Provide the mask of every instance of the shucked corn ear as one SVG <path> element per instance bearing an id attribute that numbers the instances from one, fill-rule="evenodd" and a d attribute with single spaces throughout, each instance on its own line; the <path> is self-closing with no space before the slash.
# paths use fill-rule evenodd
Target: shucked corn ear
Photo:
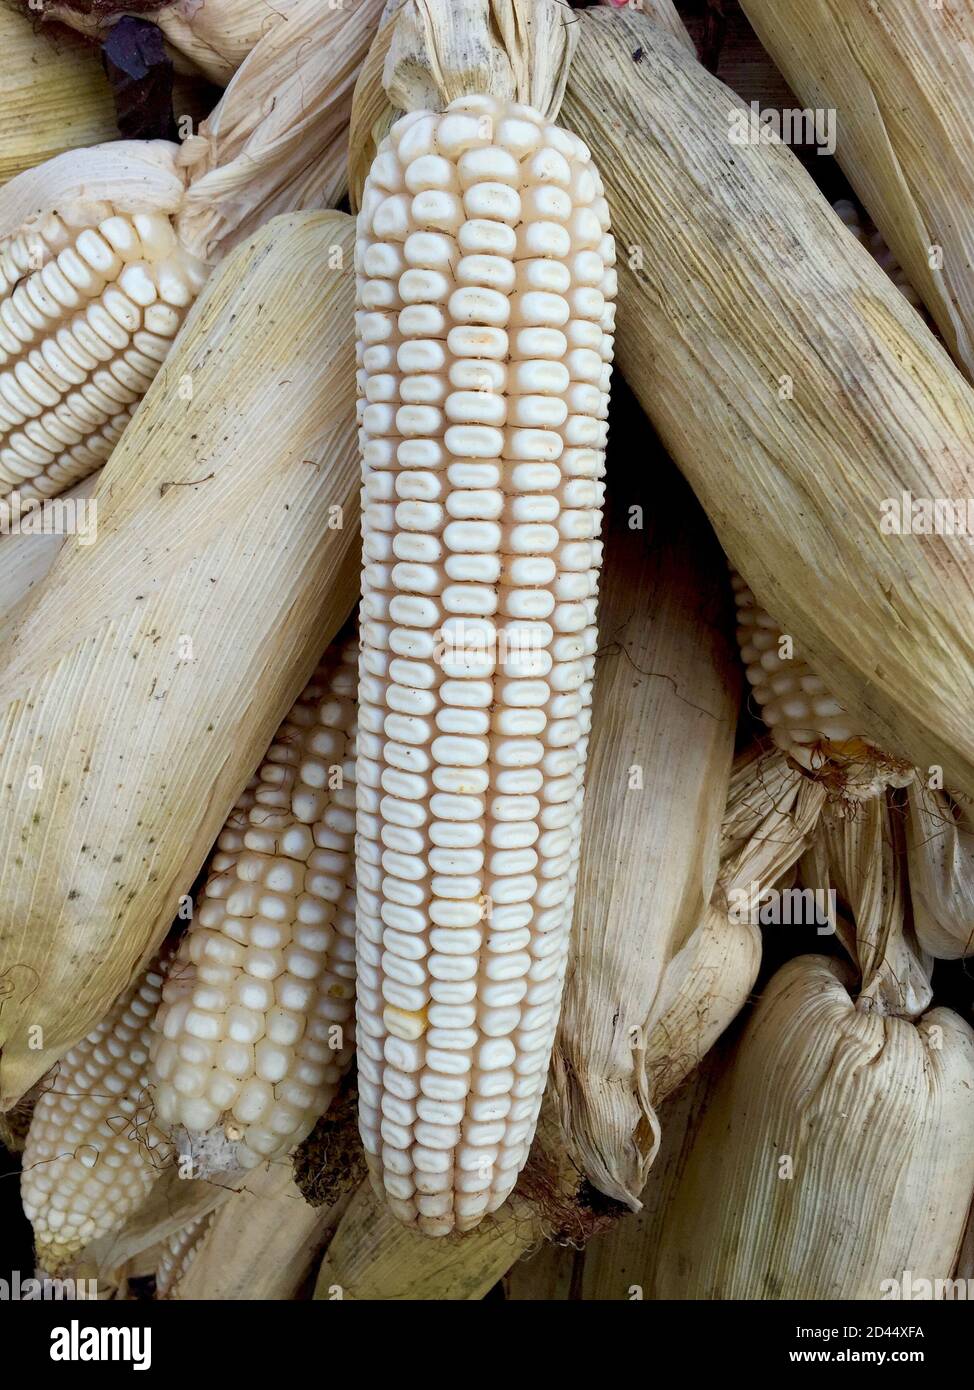
<path id="1" fill-rule="evenodd" d="M 96 1023 L 130 978 L 132 969 L 166 934 L 232 807 L 328 641 L 349 615 L 358 585 L 358 499 L 354 409 L 353 222 L 339 213 L 302 213 L 275 220 L 227 258 L 211 277 L 162 375 L 157 379 L 98 483 L 99 538 L 91 549 L 69 536 L 46 579 L 4 626 L 0 644 L 0 863 L 0 974 L 8 984 L 0 1019 L 0 1099 L 9 1105 Z M 192 381 L 191 400 L 178 394 L 182 381 Z"/>
<path id="2" fill-rule="evenodd" d="M 82 1041 L 69 1050 L 45 1082 L 34 1111 L 23 1156 L 21 1190 L 24 1209 L 34 1228 L 38 1264 L 52 1275 L 68 1264 L 93 1240 L 117 1230 L 145 1198 L 171 1154 L 164 1136 L 154 1122 L 147 1084 L 151 1020 L 160 1001 L 166 961 L 165 955 L 122 994 L 106 1018 Z"/>
<path id="3" fill-rule="evenodd" d="M 880 528 L 889 498 L 966 498 L 974 439 L 974 396 L 932 334 L 842 225 L 794 156 L 780 143 L 734 144 L 729 118 L 747 109 L 657 25 L 626 8 L 580 10 L 570 28 L 578 34 L 562 116 L 599 154 L 621 255 L 617 347 L 619 366 L 708 513 L 734 566 L 848 710 L 856 731 L 894 757 L 921 767 L 940 766 L 947 785 L 974 796 L 974 739 L 970 717 L 974 690 L 974 556 L 965 536 L 889 535 Z M 725 403 L 725 428 L 713 429 L 715 399 Z"/>
<path id="4" fill-rule="evenodd" d="M 51 212 L 0 244 L 0 496 L 16 490 L 24 497 L 52 497 L 88 474 L 107 458 L 163 361 L 185 314 L 206 278 L 205 263 L 179 245 L 169 216 L 164 212 L 120 214 L 107 202 L 69 205 L 61 215 Z"/>
<path id="5" fill-rule="evenodd" d="M 457 99 L 440 115 L 415 110 L 394 125 L 366 180 L 357 240 L 364 553 L 358 783 L 358 1038 L 361 1133 L 372 1170 L 401 1219 L 433 1235 L 471 1227 L 506 1199 L 527 1156 L 543 1092 L 567 959 L 593 671 L 603 465 L 611 352 L 614 250 L 600 181 L 584 144 L 528 107 L 478 95 Z"/>
<path id="6" fill-rule="evenodd" d="M 209 1230 L 214 1214 L 209 1212 L 192 1221 L 169 1236 L 164 1243 L 157 1265 L 155 1274 L 157 1299 L 168 1299 L 180 1281 L 190 1267 Z"/>
<path id="7" fill-rule="evenodd" d="M 824 681 L 813 671 L 775 621 L 759 606 L 740 575 L 733 573 L 732 578 L 738 623 L 738 639 L 752 693 L 777 747 L 838 796 L 854 802 L 877 796 L 888 786 L 907 786 L 913 774 L 909 766 L 891 759 L 867 739 L 857 735 L 855 724 L 842 704 L 830 694 Z"/>
<path id="8" fill-rule="evenodd" d="M 321 12 L 317 0 L 297 0 L 283 36 L 274 28 L 252 52 L 211 116 L 182 147 L 164 142 L 123 142 L 71 152 L 30 171 L 0 190 L 0 500 L 15 490 L 23 497 L 54 496 L 95 469 L 107 458 L 159 368 L 214 261 L 272 214 L 332 203 L 344 185 L 345 139 L 354 77 L 372 32 L 376 0 L 363 0 L 354 10 Z"/>
<path id="9" fill-rule="evenodd" d="M 351 1055 L 354 996 L 354 893 L 353 878 L 355 701 L 357 641 L 328 654 L 277 733 L 244 804 L 233 812 L 220 839 L 195 917 L 169 973 L 153 1029 L 151 1081 L 159 1121 L 172 1129 L 179 1148 L 192 1153 L 197 1175 L 248 1168 L 286 1153 L 304 1138 L 328 1106 Z"/>

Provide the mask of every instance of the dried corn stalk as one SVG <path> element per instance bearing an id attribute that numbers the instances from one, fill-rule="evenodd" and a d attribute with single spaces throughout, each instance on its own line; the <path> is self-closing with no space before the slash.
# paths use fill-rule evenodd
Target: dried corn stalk
<path id="1" fill-rule="evenodd" d="M 163 361 L 212 264 L 271 216 L 298 208 L 329 206 L 343 194 L 347 127 L 354 75 L 371 36 L 372 16 L 365 3 L 351 13 L 330 11 L 323 44 L 319 0 L 301 0 L 288 23 L 272 30 L 250 55 L 210 118 L 184 144 L 128 141 L 70 152 L 23 174 L 0 191 L 0 496 L 51 497 L 93 471 L 108 456 Z"/>
<path id="2" fill-rule="evenodd" d="M 307 213 L 276 220 L 228 258 L 211 281 L 170 361 L 98 483 L 99 540 L 88 550 L 69 539 L 48 578 L 0 634 L 0 753 L 3 805 L 0 820 L 0 974 L 8 983 L 0 1020 L 0 1094 L 8 1105 L 94 1024 L 168 928 L 233 803 L 328 639 L 346 618 L 354 598 L 358 557 L 352 330 L 352 221 L 340 214 Z"/>
<path id="3" fill-rule="evenodd" d="M 956 361 L 969 376 L 974 372 L 974 287 L 969 269 L 974 226 L 971 210 L 974 157 L 974 11 L 966 0 L 947 6 L 903 0 L 888 0 L 882 5 L 850 5 L 843 0 L 814 0 L 803 6 L 798 24 L 776 0 L 741 0 L 743 8 L 764 45 L 806 106 L 836 112 L 837 157 L 854 188 L 935 320 Z"/>
<path id="4" fill-rule="evenodd" d="M 115 138 L 118 132 L 113 98 L 97 54 L 75 36 L 65 33 L 38 32 L 27 15 L 18 13 L 12 0 L 0 2 L 0 41 L 4 53 L 3 146 L 0 155 L 0 184 L 64 151 Z"/>
<path id="5" fill-rule="evenodd" d="M 652 494 L 624 472 L 614 486 L 599 616 L 600 635 L 579 877 L 571 951 L 553 1063 L 553 1081 L 576 1160 L 595 1186 L 617 1200 L 636 1207 L 658 1140 L 654 1044 L 662 1046 L 662 1035 L 647 1043 L 669 965 L 691 937 L 709 902 L 718 870 L 720 830 L 731 768 L 740 686 L 728 629 L 729 621 L 724 564 L 704 518 L 673 469 L 655 474 Z M 707 1001 L 698 997 L 691 1003 L 683 1034 L 671 1033 L 666 1049 L 681 1056 L 694 1050 Z M 742 979 L 740 996 L 721 1001 L 724 1023 L 738 1010 L 754 977 Z"/>
<path id="6" fill-rule="evenodd" d="M 974 556 L 964 537 L 885 535 L 879 523 L 906 490 L 920 498 L 966 497 L 974 438 L 974 406 L 969 389 L 921 321 L 841 224 L 791 153 L 779 144 L 732 144 L 728 116 L 746 109 L 658 26 L 639 14 L 602 8 L 582 12 L 563 117 L 600 155 L 621 254 L 617 360 L 706 509 L 727 552 L 756 596 L 830 682 L 861 734 L 896 757 L 920 766 L 941 765 L 948 785 L 974 792 L 974 639 L 970 637 Z M 722 400 L 721 429 L 713 429 L 713 400 Z"/>
<path id="7" fill-rule="evenodd" d="M 771 979 L 729 1066 L 720 1076 L 664 1223 L 655 1272 L 661 1298 L 750 1299 L 879 1299 L 902 1281 L 907 1270 L 931 1278 L 948 1278 L 953 1269 L 974 1184 L 974 1033 L 959 1016 L 944 1008 L 931 1009 L 918 1023 L 857 1007 L 850 993 L 854 973 L 840 960 L 804 955 L 791 961 Z"/>

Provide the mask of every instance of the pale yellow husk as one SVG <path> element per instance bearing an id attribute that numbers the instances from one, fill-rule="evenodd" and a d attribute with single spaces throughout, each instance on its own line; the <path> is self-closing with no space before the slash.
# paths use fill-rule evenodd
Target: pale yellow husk
<path id="1" fill-rule="evenodd" d="M 638 13 L 601 8 L 578 12 L 578 39 L 561 119 L 597 151 L 620 248 L 617 362 L 703 503 L 731 560 L 757 596 L 828 680 L 866 738 L 911 764 L 943 766 L 946 785 L 974 792 L 974 554 L 965 538 L 882 534 L 883 499 L 966 496 L 974 438 L 974 398 L 943 349 L 837 217 L 793 155 L 780 144 L 731 144 L 729 113 L 746 108 L 658 25 Z"/>
<path id="2" fill-rule="evenodd" d="M 10 0 L 0 0 L 0 42 L 3 54 L 3 139 L 0 148 L 0 184 L 61 152 L 112 139 L 117 133 L 114 99 L 96 51 L 67 31 L 42 30 Z"/>
<path id="3" fill-rule="evenodd" d="M 880 1299 L 909 1269 L 915 1277 L 948 1278 L 953 1270 L 974 1183 L 974 1033 L 959 1016 L 944 1008 L 933 1008 L 917 1023 L 857 1008 L 850 994 L 854 973 L 840 961 L 820 956 L 801 956 L 789 962 L 770 981 L 729 1066 L 718 1081 L 664 1222 L 656 1268 L 656 1286 L 663 1299 Z"/>
<path id="4" fill-rule="evenodd" d="M 278 1163 L 251 1172 L 242 1186 L 214 1215 L 194 1257 L 167 1296 L 179 1300 L 239 1301 L 293 1300 L 312 1273 L 323 1248 L 348 1206 L 349 1197 L 340 1197 L 335 1203 L 317 1208 L 306 1203 L 292 1177 L 290 1163 Z"/>
<path id="5" fill-rule="evenodd" d="M 65 543 L 50 574 L 0 631 L 0 756 L 3 801 L 0 828 L 0 975 L 9 983 L 0 1025 L 0 1095 L 8 1106 L 70 1045 L 88 1032 L 164 935 L 235 800 L 326 643 L 345 619 L 355 598 L 358 557 L 358 496 L 354 404 L 352 220 L 339 213 L 306 213 L 275 220 L 226 260 L 208 284 L 175 349 L 98 482 L 99 532 L 94 546 Z"/>
<path id="6" fill-rule="evenodd" d="M 23 529 L 0 535 L 0 624 L 7 620 L 20 602 L 48 573 L 67 536 L 66 524 L 79 528 L 85 539 L 83 544 L 90 544 L 88 537 L 97 536 L 97 506 L 92 507 L 89 502 L 100 474 L 96 472 L 48 504 L 45 511 L 32 512 L 31 526 L 50 528 L 35 531 Z"/>
<path id="7" fill-rule="evenodd" d="M 679 1036 L 652 1036 L 656 1016 L 673 1008 L 665 978 L 669 967 L 705 915 L 718 872 L 721 821 L 727 798 L 741 685 L 730 629 L 725 566 L 708 525 L 681 478 L 664 463 L 655 467 L 652 490 L 622 471 L 609 498 L 604 576 L 599 605 L 600 648 L 596 669 L 580 867 L 570 956 L 551 1077 L 576 1160 L 597 1188 L 617 1200 L 635 1207 L 658 1143 L 656 1053 L 696 1051 L 695 1024 L 687 1018 Z M 721 1000 L 726 1023 L 745 1000 L 753 975 L 736 998 Z M 708 1001 L 696 998 L 690 1008 L 702 1028 Z"/>
<path id="8" fill-rule="evenodd" d="M 946 959 L 958 959 L 974 954 L 974 826 L 969 805 L 916 779 L 908 789 L 909 815 L 905 826 L 911 904 L 916 934 L 920 945 L 934 956 Z"/>
<path id="9" fill-rule="evenodd" d="M 776 0 L 741 0 L 743 8 L 765 46 L 805 106 L 834 111 L 839 163 L 935 320 L 954 357 L 969 377 L 974 373 L 974 283 L 970 271 L 974 224 L 974 9 L 968 0 L 944 4 L 887 0 L 881 5 L 850 4 L 845 0 L 807 0 L 798 24 Z"/>

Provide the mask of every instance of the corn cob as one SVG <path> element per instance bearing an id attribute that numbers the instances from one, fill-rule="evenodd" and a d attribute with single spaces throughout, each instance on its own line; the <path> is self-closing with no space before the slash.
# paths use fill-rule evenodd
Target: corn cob
<path id="1" fill-rule="evenodd" d="M 150 1023 L 160 1000 L 167 959 L 166 954 L 121 995 L 106 1019 L 64 1057 L 47 1080 L 34 1111 L 23 1156 L 21 1191 L 24 1209 L 34 1228 L 38 1264 L 51 1275 L 70 1264 L 91 1241 L 120 1228 L 149 1192 L 170 1153 L 165 1137 L 153 1121 L 147 1086 Z"/>
<path id="2" fill-rule="evenodd" d="M 275 28 L 255 47 L 207 122 L 181 147 L 163 142 L 125 142 L 79 150 L 24 174 L 0 192 L 0 500 L 15 489 L 25 498 L 55 496 L 105 461 L 169 352 L 174 337 L 216 260 L 270 215 L 328 203 L 342 194 L 347 124 L 354 77 L 371 35 L 378 0 L 363 0 L 354 12 L 331 14 L 322 37 L 317 0 L 299 0 L 287 25 L 287 43 Z M 332 52 L 316 45 L 331 34 L 340 44 Z"/>
<path id="3" fill-rule="evenodd" d="M 829 789 L 852 803 L 880 795 L 886 786 L 904 787 L 914 775 L 906 764 L 891 759 L 867 739 L 858 735 L 853 721 L 841 703 L 828 692 L 825 682 L 816 675 L 771 617 L 759 606 L 742 578 L 735 572 L 731 577 L 738 620 L 738 640 L 752 693 L 776 746 Z"/>
<path id="4" fill-rule="evenodd" d="M 414 111 L 395 125 L 367 180 L 357 239 L 364 553 L 357 836 L 360 1120 L 365 1152 L 397 1215 L 432 1235 L 470 1227 L 506 1199 L 527 1156 L 542 1096 L 566 963 L 594 656 L 600 513 L 611 347 L 614 251 L 598 177 L 585 146 L 529 108 L 474 96 L 453 102 L 442 116 Z"/>
<path id="5" fill-rule="evenodd" d="M 157 1263 L 155 1277 L 157 1299 L 169 1299 L 173 1291 L 188 1270 L 208 1233 L 214 1214 L 210 1212 L 193 1220 L 167 1238 Z"/>
<path id="6" fill-rule="evenodd" d="M 108 203 L 96 203 L 47 214 L 0 245 L 0 496 L 17 489 L 24 497 L 52 497 L 88 474 L 107 458 L 163 361 L 186 312 L 207 277 L 204 263 L 179 245 L 169 217 L 163 213 L 120 214 Z"/>
<path id="7" fill-rule="evenodd" d="M 356 641 L 325 658 L 278 732 L 257 775 L 249 806 L 237 807 L 221 836 L 194 922 L 181 943 L 152 1029 L 151 1082 L 159 1121 L 172 1128 L 180 1149 L 192 1153 L 199 1176 L 248 1168 L 286 1153 L 304 1138 L 328 1106 L 351 1055 L 351 1021 L 354 993 L 354 888 L 351 881 L 354 822 L 354 718 Z"/>

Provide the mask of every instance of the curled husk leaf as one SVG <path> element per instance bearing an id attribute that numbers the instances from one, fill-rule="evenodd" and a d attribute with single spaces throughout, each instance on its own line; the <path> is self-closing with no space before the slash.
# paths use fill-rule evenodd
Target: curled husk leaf
<path id="1" fill-rule="evenodd" d="M 974 953 L 974 824 L 969 803 L 941 790 L 930 788 L 917 777 L 908 788 L 909 813 L 906 828 L 910 895 L 916 934 L 922 949 L 941 959 L 961 959 Z"/>

